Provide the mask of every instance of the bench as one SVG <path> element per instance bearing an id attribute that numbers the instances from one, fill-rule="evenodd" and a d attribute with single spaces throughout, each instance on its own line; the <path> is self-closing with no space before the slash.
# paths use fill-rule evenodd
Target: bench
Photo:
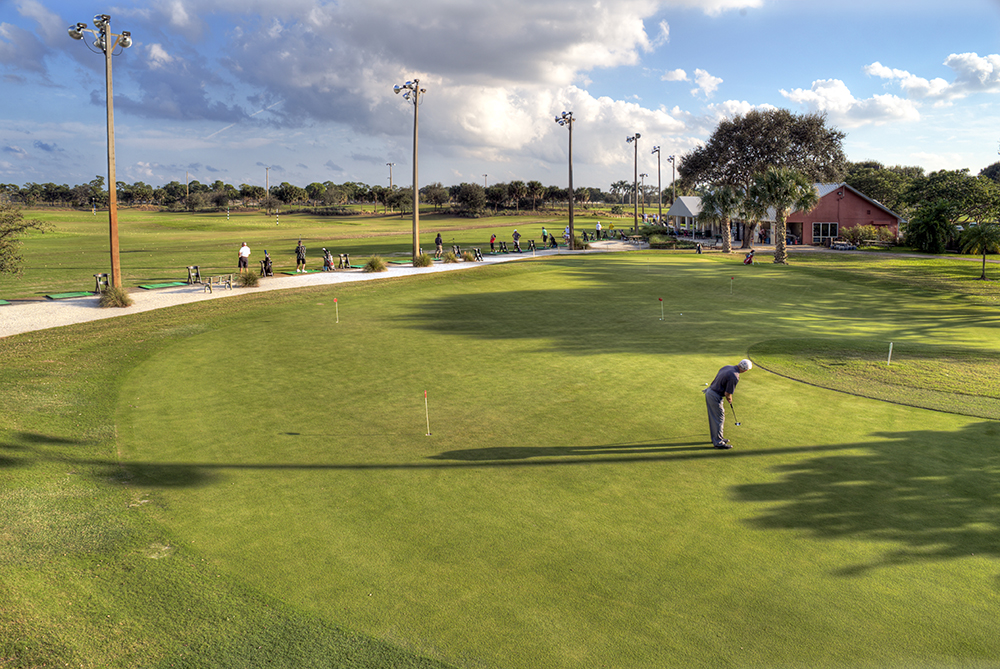
<path id="1" fill-rule="evenodd" d="M 349 254 L 343 253 L 339 255 L 339 260 L 338 264 L 337 269 L 351 269 L 350 263 Z"/>
<path id="2" fill-rule="evenodd" d="M 204 282 L 203 292 L 214 292 L 213 288 L 216 287 L 225 288 L 231 290 L 233 289 L 233 274 L 227 274 L 208 277 L 207 281 Z"/>
<path id="3" fill-rule="evenodd" d="M 106 273 L 100 273 L 94 275 L 96 283 L 95 288 L 95 293 L 100 294 L 104 292 L 109 286 L 109 275 Z"/>
<path id="4" fill-rule="evenodd" d="M 187 268 L 188 274 L 187 284 L 202 283 L 199 266 L 188 266 Z"/>

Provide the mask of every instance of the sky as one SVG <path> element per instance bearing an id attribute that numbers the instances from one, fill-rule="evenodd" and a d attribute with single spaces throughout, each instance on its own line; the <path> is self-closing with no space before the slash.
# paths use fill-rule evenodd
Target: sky
<path id="1" fill-rule="evenodd" d="M 21 185 L 31 182 L 76 185 L 107 174 L 104 55 L 69 37 L 67 27 L 81 21 L 93 28 L 93 13 L 109 14 L 113 32 L 130 31 L 134 43 L 112 59 L 117 180 L 159 186 L 171 181 L 262 185 L 357 182 L 406 186 L 412 184 L 414 107 L 392 88 L 415 78 L 425 90 L 419 109 L 419 184 L 497 183 L 518 179 L 567 186 L 569 132 L 553 120 L 562 111 L 573 111 L 573 185 L 609 189 L 612 182 L 632 179 L 635 159 L 648 185 L 671 182 L 670 154 L 680 158 L 709 137 L 719 120 L 757 108 L 785 108 L 797 113 L 824 112 L 829 125 L 845 132 L 844 148 L 849 160 L 920 166 L 928 171 L 967 168 L 974 174 L 1000 159 L 1000 0 L 846 0 L 836 3 L 807 0 L 564 0 L 159 0 L 92 5 L 74 0 L 0 0 L 0 182 Z M 638 149 L 625 139 L 639 132 Z"/>

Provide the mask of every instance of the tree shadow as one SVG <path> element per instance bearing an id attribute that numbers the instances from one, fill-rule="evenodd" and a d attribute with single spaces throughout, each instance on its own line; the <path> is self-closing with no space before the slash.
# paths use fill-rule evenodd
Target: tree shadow
<path id="1" fill-rule="evenodd" d="M 843 576 L 857 575 L 882 566 L 982 555 L 1000 558 L 1000 426 L 996 421 L 970 424 L 958 432 L 919 431 L 873 434 L 890 440 L 845 446 L 852 452 L 798 460 L 774 469 L 782 476 L 776 481 L 738 486 L 733 491 L 737 502 L 768 503 L 768 510 L 749 522 L 755 529 L 799 530 L 820 538 L 888 542 L 899 546 L 878 562 L 850 566 L 838 572 Z"/>
<path id="2" fill-rule="evenodd" d="M 706 351 L 705 331 L 713 333 L 711 345 L 730 349 L 763 338 L 829 336 L 831 322 L 847 337 L 853 330 L 870 339 L 873 321 L 888 327 L 899 340 L 939 337 L 952 342 L 955 328 L 1000 328 L 1000 321 L 977 303 L 941 305 L 949 295 L 917 287 L 859 292 L 828 270 L 777 268 L 746 273 L 728 263 L 664 264 L 651 257 L 650 270 L 636 260 L 599 257 L 546 259 L 537 272 L 538 288 L 494 292 L 460 291 L 415 304 L 399 321 L 410 327 L 485 340 L 534 339 L 563 354 L 590 355 L 609 352 L 609 337 L 613 337 L 615 351 L 652 353 L 663 349 L 665 327 L 669 328 L 672 352 Z M 549 271 L 558 274 L 559 288 L 546 281 Z M 907 301 L 906 309 L 900 309 L 900 294 L 921 298 Z M 667 320 L 661 321 L 660 297 L 664 298 Z M 731 279 L 737 275 L 737 292 L 731 295 Z M 734 314 L 739 313 L 739 327 L 733 327 Z"/>

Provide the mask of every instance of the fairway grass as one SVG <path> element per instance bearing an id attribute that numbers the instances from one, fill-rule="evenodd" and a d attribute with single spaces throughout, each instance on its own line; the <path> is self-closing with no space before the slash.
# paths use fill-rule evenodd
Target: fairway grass
<path id="1" fill-rule="evenodd" d="M 734 451 L 711 449 L 702 390 L 721 365 L 792 350 L 791 365 L 825 340 L 849 350 L 894 341 L 904 366 L 911 350 L 968 352 L 971 359 L 996 360 L 998 346 L 989 296 L 961 297 L 937 287 L 858 286 L 824 265 L 742 267 L 736 258 L 650 252 L 546 259 L 380 282 L 240 296 L 0 340 L 0 379 L 9 392 L 0 399 L 0 505 L 5 535 L 0 554 L 8 585 L 0 597 L 0 657 L 18 657 L 19 667 L 61 663 L 73 666 L 457 666 L 462 667 L 985 666 L 1000 656 L 995 621 L 1000 613 L 997 422 L 832 392 L 757 368 L 743 376 L 734 400 L 743 426 L 726 425 Z"/>

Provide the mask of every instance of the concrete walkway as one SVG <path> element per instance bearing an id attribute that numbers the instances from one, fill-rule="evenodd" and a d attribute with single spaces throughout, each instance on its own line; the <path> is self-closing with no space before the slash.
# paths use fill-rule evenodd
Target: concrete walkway
<path id="1" fill-rule="evenodd" d="M 257 288 L 216 289 L 209 294 L 201 284 L 187 285 L 150 290 L 136 289 L 129 291 L 135 303 L 129 308 L 100 308 L 98 295 L 58 300 L 41 299 L 23 300 L 12 300 L 10 305 L 0 306 L 0 338 L 28 332 L 86 322 L 118 317 L 178 305 L 266 291 L 385 279 L 404 276 L 461 270 L 536 257 L 636 250 L 638 246 L 609 241 L 592 243 L 589 251 L 549 250 L 484 256 L 484 263 L 468 262 L 449 263 L 437 262 L 426 268 L 415 268 L 409 265 L 388 265 L 388 271 L 380 273 L 365 273 L 357 269 L 262 278 Z"/>

